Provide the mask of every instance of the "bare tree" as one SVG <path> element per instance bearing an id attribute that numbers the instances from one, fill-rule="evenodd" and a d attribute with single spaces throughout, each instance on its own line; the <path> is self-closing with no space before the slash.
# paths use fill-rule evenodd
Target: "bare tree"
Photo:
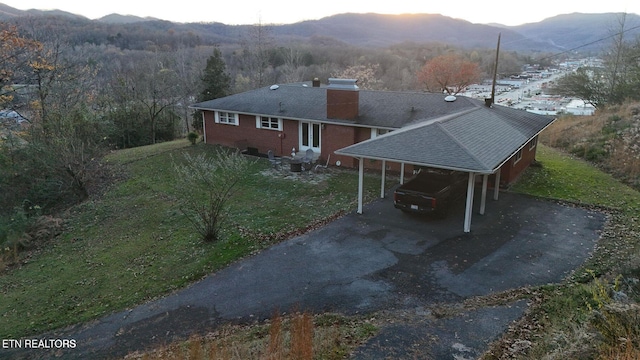
<path id="1" fill-rule="evenodd" d="M 11 105 L 15 99 L 16 89 L 14 85 L 16 78 L 21 79 L 21 73 L 28 69 L 27 63 L 32 57 L 34 53 L 41 49 L 42 44 L 33 40 L 28 39 L 19 34 L 17 28 L 14 27 L 0 26 L 0 106 Z"/>
<path id="2" fill-rule="evenodd" d="M 359 88 L 370 90 L 383 90 L 384 88 L 383 83 L 377 77 L 377 71 L 380 65 L 374 64 L 367 65 L 359 65 L 351 66 L 342 71 L 337 73 L 332 76 L 342 78 L 358 79 L 357 83 Z"/>
<path id="3" fill-rule="evenodd" d="M 149 133 L 149 140 L 151 144 L 156 144 L 158 133 L 158 127 L 161 121 L 170 128 L 174 127 L 175 113 L 172 113 L 173 107 L 179 102 L 181 95 L 176 91 L 175 84 L 179 82 L 177 74 L 169 65 L 170 59 L 161 57 L 158 53 L 153 53 L 148 56 L 140 63 L 136 64 L 136 70 L 130 74 L 132 82 L 131 92 L 133 96 L 133 100 L 144 109 Z"/>
<path id="4" fill-rule="evenodd" d="M 480 76 L 480 72 L 477 64 L 467 60 L 455 54 L 449 54 L 436 57 L 425 64 L 418 74 L 418 79 L 421 84 L 424 84 L 428 91 L 442 91 L 451 94 L 456 94 L 463 90 L 469 85 L 478 81 Z"/>
<path id="5" fill-rule="evenodd" d="M 626 28 L 626 14 L 622 14 L 618 20 L 617 29 L 611 30 L 613 42 L 604 57 L 604 67 L 582 67 L 575 72 L 567 75 L 560 79 L 552 90 L 555 93 L 579 98 L 597 107 L 601 107 L 611 104 L 619 104 L 629 99 L 640 99 L 640 64 L 637 57 L 640 52 L 640 40 L 633 43 L 625 40 Z"/>
<path id="6" fill-rule="evenodd" d="M 254 88 L 264 87 L 267 83 L 267 74 L 269 67 L 269 51 L 273 46 L 273 39 L 271 35 L 271 29 L 260 21 L 259 23 L 250 27 L 248 33 L 248 37 L 243 41 L 242 48 L 242 56 L 244 61 L 245 75 L 249 77 L 251 87 Z"/>
<path id="7" fill-rule="evenodd" d="M 184 203 L 181 209 L 183 213 L 191 223 L 204 242 L 211 242 L 219 240 L 221 227 L 228 214 L 228 203 L 234 196 L 240 181 L 247 176 L 253 161 L 238 152 L 230 152 L 217 147 L 212 157 L 207 157 L 204 153 L 195 156 L 185 153 L 183 163 L 174 165 L 179 180 L 176 184 L 176 188 L 182 195 Z"/>
<path id="8" fill-rule="evenodd" d="M 202 75 L 202 69 L 204 68 L 207 55 L 203 52 L 201 48 L 192 49 L 181 47 L 176 52 L 175 71 L 176 71 L 178 83 L 176 89 L 177 95 L 180 97 L 178 106 L 181 111 L 181 116 L 184 121 L 184 132 L 188 134 L 191 130 L 190 120 L 192 119 L 191 113 L 192 111 L 189 107 L 198 97 L 199 82 Z"/>

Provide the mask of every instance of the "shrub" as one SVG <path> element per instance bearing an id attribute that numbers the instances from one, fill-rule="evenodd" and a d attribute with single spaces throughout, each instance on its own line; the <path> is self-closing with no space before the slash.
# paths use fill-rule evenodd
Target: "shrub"
<path id="1" fill-rule="evenodd" d="M 592 294 L 592 302 L 588 304 L 592 311 L 591 325 L 596 329 L 601 336 L 602 342 L 599 349 L 601 358 L 630 359 L 637 359 L 640 354 L 640 307 L 638 304 L 619 301 L 612 294 L 619 291 L 619 278 L 611 285 L 604 281 L 594 277 L 594 284 Z"/>
<path id="2" fill-rule="evenodd" d="M 190 132 L 187 136 L 188 140 L 193 144 L 191 145 L 195 145 L 199 137 L 199 135 L 198 134 L 194 132 Z"/>
<path id="3" fill-rule="evenodd" d="M 234 197 L 236 185 L 247 175 L 252 162 L 247 158 L 236 151 L 230 153 L 218 147 L 211 158 L 202 154 L 195 156 L 185 153 L 185 165 L 174 165 L 175 169 L 178 174 L 177 191 L 183 195 L 184 202 L 181 208 L 182 212 L 192 224 L 194 228 L 205 242 L 212 242 L 218 240 L 221 225 L 227 214 L 227 204 Z"/>

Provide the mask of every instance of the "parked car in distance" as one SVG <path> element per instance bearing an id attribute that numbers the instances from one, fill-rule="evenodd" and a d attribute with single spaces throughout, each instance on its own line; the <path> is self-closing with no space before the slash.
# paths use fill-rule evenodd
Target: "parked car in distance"
<path id="1" fill-rule="evenodd" d="M 468 177 L 467 173 L 455 171 L 431 168 L 423 168 L 411 180 L 398 187 L 394 192 L 394 206 L 402 211 L 412 213 L 430 213 L 440 217 L 446 217 L 451 204 L 465 194 L 467 185 Z"/>

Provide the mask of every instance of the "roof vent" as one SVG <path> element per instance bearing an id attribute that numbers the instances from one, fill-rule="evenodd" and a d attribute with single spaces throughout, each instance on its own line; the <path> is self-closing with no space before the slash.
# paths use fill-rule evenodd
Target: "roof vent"
<path id="1" fill-rule="evenodd" d="M 444 100 L 447 102 L 454 102 L 457 98 L 455 96 L 451 95 L 447 96 L 446 96 Z"/>
<path id="2" fill-rule="evenodd" d="M 272 85 L 271 87 L 270 85 L 270 90 L 275 90 L 279 88 L 279 86 L 277 85 Z"/>

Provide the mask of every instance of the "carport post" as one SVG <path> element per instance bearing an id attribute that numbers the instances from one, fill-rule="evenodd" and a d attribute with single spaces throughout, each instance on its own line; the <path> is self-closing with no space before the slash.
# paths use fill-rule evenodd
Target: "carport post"
<path id="1" fill-rule="evenodd" d="M 400 178 L 400 185 L 404 184 L 404 177 L 405 167 L 405 163 L 403 162 L 401 163 Z"/>
<path id="2" fill-rule="evenodd" d="M 380 197 L 383 198 L 385 197 L 385 189 L 386 171 L 386 160 L 382 160 L 382 165 L 381 184 L 381 190 Z"/>
<path id="3" fill-rule="evenodd" d="M 475 177 L 475 173 L 471 172 L 469 174 L 468 182 L 467 195 L 465 212 L 464 227 L 464 232 L 466 233 L 470 232 L 471 221 L 473 204 L 474 190 Z"/>
<path id="4" fill-rule="evenodd" d="M 494 200 L 498 200 L 499 192 L 500 181 L 501 169 L 498 169 L 496 173 L 495 174 L 494 194 Z"/>
<path id="5" fill-rule="evenodd" d="M 363 196 L 364 166 L 364 158 L 359 158 L 359 167 L 358 188 L 358 207 L 357 211 L 358 215 L 363 213 Z"/>
<path id="6" fill-rule="evenodd" d="M 480 215 L 484 215 L 485 213 L 486 202 L 487 188 L 488 178 L 488 174 L 484 174 L 483 177 L 482 192 L 480 210 Z"/>

